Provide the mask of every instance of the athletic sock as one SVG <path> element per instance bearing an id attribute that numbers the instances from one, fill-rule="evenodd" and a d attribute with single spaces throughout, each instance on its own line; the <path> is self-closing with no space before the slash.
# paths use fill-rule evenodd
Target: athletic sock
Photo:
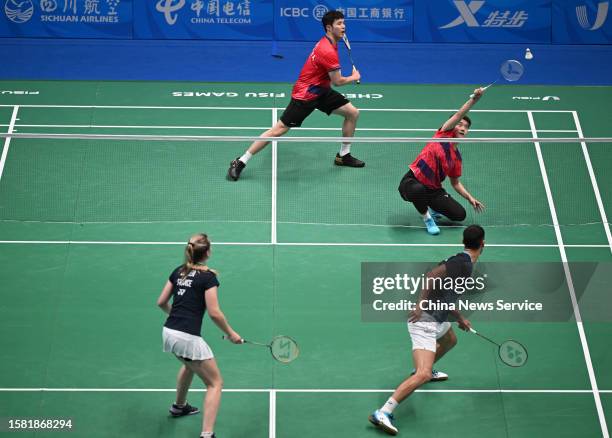
<path id="1" fill-rule="evenodd" d="M 430 214 L 429 209 L 426 213 L 422 214 L 423 220 L 426 221 L 427 221 L 427 220 L 432 218 Z"/>
<path id="2" fill-rule="evenodd" d="M 254 155 L 247 151 L 238 159 L 241 161 L 245 164 L 249 163 L 248 162 L 253 156 Z"/>
<path id="3" fill-rule="evenodd" d="M 339 156 L 342 157 L 350 153 L 351 143 L 342 143 L 341 148 L 339 152 Z"/>
<path id="4" fill-rule="evenodd" d="M 380 411 L 386 414 L 392 414 L 393 411 L 399 404 L 396 400 L 391 397 L 387 400 L 387 402 L 381 407 Z"/>
<path id="5" fill-rule="evenodd" d="M 201 436 L 199 437 L 204 438 L 211 438 L 214 434 L 214 432 L 202 432 Z"/>

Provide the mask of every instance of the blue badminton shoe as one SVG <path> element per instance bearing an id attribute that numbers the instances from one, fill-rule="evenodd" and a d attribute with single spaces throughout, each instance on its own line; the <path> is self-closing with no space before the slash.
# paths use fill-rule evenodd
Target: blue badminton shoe
<path id="1" fill-rule="evenodd" d="M 436 221 L 441 220 L 443 217 L 444 216 L 440 213 L 430 208 L 428 208 L 428 210 L 432 218 Z"/>
<path id="2" fill-rule="evenodd" d="M 436 224 L 433 218 L 429 218 L 424 221 L 427 228 L 427 232 L 431 235 L 438 235 L 440 232 L 440 230 Z"/>

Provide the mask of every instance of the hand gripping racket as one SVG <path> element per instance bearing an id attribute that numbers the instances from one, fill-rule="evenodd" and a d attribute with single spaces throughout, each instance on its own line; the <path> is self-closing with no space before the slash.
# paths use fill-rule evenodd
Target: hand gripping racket
<path id="1" fill-rule="evenodd" d="M 344 34 L 342 38 L 345 45 L 346 46 L 349 58 L 350 61 L 353 68 L 354 69 L 356 69 L 355 64 L 353 60 L 351 52 L 351 48 L 350 43 L 346 34 Z M 361 82 L 359 79 L 355 82 L 358 84 L 362 83 Z"/>
<path id="2" fill-rule="evenodd" d="M 500 344 L 481 334 L 472 328 L 469 331 L 498 346 L 498 353 L 501 360 L 507 365 L 513 367 L 521 367 L 527 362 L 528 356 L 526 348 L 518 342 L 514 340 L 506 340 Z"/>
<path id="3" fill-rule="evenodd" d="M 502 78 L 510 82 L 514 82 L 520 79 L 524 72 L 524 68 L 520 62 L 516 60 L 506 60 L 501 64 L 500 69 L 500 74 L 496 80 L 483 88 L 484 91 L 496 83 Z M 471 94 L 470 97 L 473 98 L 475 94 Z"/>
<path id="4" fill-rule="evenodd" d="M 262 343 L 243 339 L 242 342 L 248 344 L 264 347 L 268 347 L 273 358 L 279 362 L 287 364 L 291 362 L 297 358 L 299 354 L 299 348 L 297 342 L 289 336 L 280 335 L 273 338 L 270 343 Z M 225 334 L 222 339 L 229 339 Z"/>

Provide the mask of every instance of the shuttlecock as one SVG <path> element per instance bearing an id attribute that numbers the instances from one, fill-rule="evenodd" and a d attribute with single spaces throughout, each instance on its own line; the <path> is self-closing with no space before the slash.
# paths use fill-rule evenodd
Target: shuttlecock
<path id="1" fill-rule="evenodd" d="M 533 55 L 529 48 L 527 48 L 525 54 L 525 58 L 526 60 L 530 60 L 533 59 L 534 56 Z"/>

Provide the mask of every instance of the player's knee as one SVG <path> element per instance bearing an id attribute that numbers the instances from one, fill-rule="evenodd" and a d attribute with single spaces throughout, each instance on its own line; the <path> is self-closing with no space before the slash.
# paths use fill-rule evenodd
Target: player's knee
<path id="1" fill-rule="evenodd" d="M 461 208 L 454 211 L 453 211 L 449 218 L 453 221 L 460 222 L 464 221 L 467 215 L 465 209 Z"/>
<path id="2" fill-rule="evenodd" d="M 418 380 L 420 384 L 424 384 L 430 381 L 432 376 L 432 370 L 430 369 L 420 369 L 416 371 L 415 376 Z"/>
<path id="3" fill-rule="evenodd" d="M 213 388 L 223 389 L 224 383 L 223 379 L 220 375 L 210 379 L 209 380 L 206 384 L 206 386 L 212 389 Z"/>
<path id="4" fill-rule="evenodd" d="M 359 117 L 359 110 L 355 107 L 350 107 L 346 113 L 345 118 L 352 121 L 357 121 L 357 120 Z"/>
<path id="5" fill-rule="evenodd" d="M 270 136 L 275 137 L 281 136 L 288 132 L 290 128 L 283 125 L 284 126 L 277 126 L 270 130 L 269 132 Z"/>

